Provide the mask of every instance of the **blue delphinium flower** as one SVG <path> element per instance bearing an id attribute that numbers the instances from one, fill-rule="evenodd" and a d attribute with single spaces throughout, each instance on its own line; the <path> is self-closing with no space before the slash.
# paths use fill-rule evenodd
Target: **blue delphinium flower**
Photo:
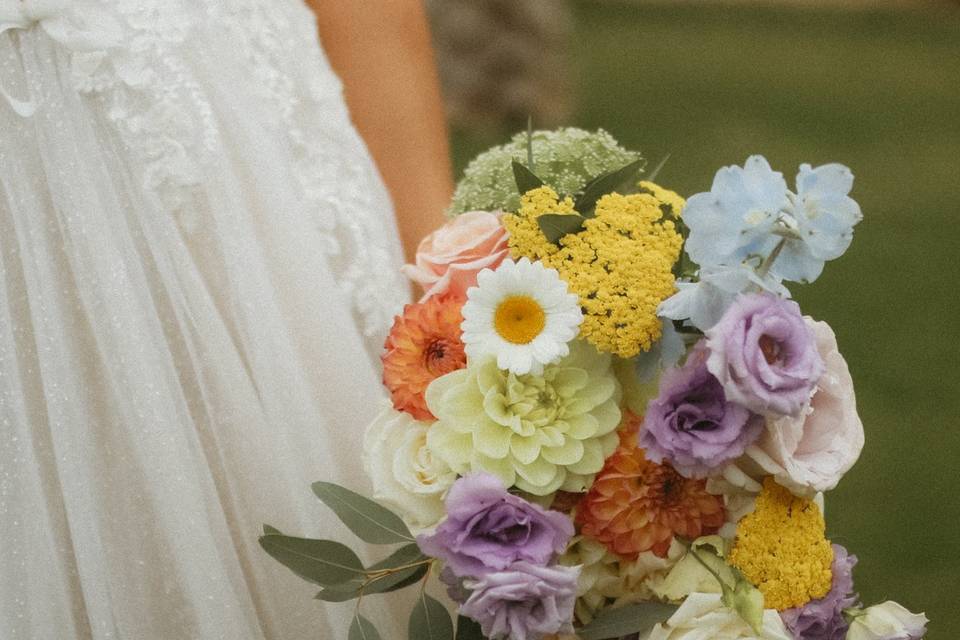
<path id="1" fill-rule="evenodd" d="M 661 317 L 676 320 L 686 320 L 693 326 L 704 332 L 720 320 L 726 310 L 740 293 L 751 288 L 766 291 L 783 298 L 790 298 L 790 293 L 778 280 L 769 274 L 761 275 L 753 268 L 744 264 L 732 266 L 701 268 L 696 282 L 681 281 L 677 283 L 678 292 L 662 302 L 658 309 L 658 313 Z"/>
<path id="2" fill-rule="evenodd" d="M 756 155 L 748 158 L 743 167 L 736 166 L 724 167 L 717 171 L 710 192 L 696 194 L 689 198 L 681 216 L 690 231 L 685 247 L 690 258 L 702 268 L 736 265 L 756 257 L 761 260 L 773 250 L 779 239 L 775 234 L 780 216 L 790 206 L 787 185 L 781 173 L 773 171 L 764 157 Z"/>
<path id="3" fill-rule="evenodd" d="M 773 171 L 763 156 L 750 156 L 742 167 L 734 166 L 722 168 L 717 172 L 710 192 L 693 195 L 688 201 L 682 217 L 690 232 L 686 245 L 687 254 L 704 270 L 745 265 L 759 270 L 762 277 L 770 276 L 779 281 L 811 282 L 819 276 L 826 261 L 841 256 L 850 244 L 853 226 L 862 218 L 859 206 L 849 196 L 854 177 L 848 168 L 839 164 L 829 164 L 814 168 L 807 164 L 801 165 L 797 178 L 797 193 L 790 192 L 781 173 Z"/>
<path id="4" fill-rule="evenodd" d="M 801 282 L 812 282 L 821 274 L 825 261 L 838 258 L 846 251 L 852 241 L 853 227 L 863 218 L 859 205 L 848 195 L 853 185 L 853 175 L 849 168 L 840 164 L 833 163 L 814 168 L 807 164 L 801 165 L 796 180 L 797 194 L 789 193 L 791 204 L 784 213 L 782 224 L 792 232 L 785 235 L 786 242 L 775 262 L 771 266 L 771 273 L 787 280 Z"/>

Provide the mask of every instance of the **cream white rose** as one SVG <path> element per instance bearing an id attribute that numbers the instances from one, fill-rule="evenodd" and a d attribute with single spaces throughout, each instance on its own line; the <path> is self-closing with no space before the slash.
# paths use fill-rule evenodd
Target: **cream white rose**
<path id="1" fill-rule="evenodd" d="M 756 634 L 746 622 L 735 612 L 722 604 L 720 594 L 706 593 L 691 593 L 676 612 L 664 623 L 656 624 L 645 640 L 700 640 L 707 638 L 714 640 L 792 640 L 777 612 L 769 609 L 763 612 L 763 623 L 760 635 Z"/>
<path id="2" fill-rule="evenodd" d="M 926 631 L 926 626 L 929 621 L 923 613 L 915 614 L 893 601 L 887 601 L 881 604 L 872 606 L 856 614 L 847 633 L 846 640 L 918 640 L 923 637 Z"/>
<path id="3" fill-rule="evenodd" d="M 834 489 L 841 478 L 857 461 L 864 445 L 864 430 L 857 411 L 853 382 L 847 364 L 838 349 L 835 334 L 827 323 L 804 318 L 815 334 L 817 347 L 826 367 L 808 404 L 797 417 L 787 416 L 768 421 L 764 432 L 756 443 L 748 448 L 741 459 L 723 470 L 723 479 L 733 485 L 755 492 L 760 489 L 755 480 L 765 475 L 773 475 L 778 483 L 800 496 L 809 496 Z"/>
<path id="4" fill-rule="evenodd" d="M 457 476 L 441 458 L 433 456 L 426 443 L 431 425 L 417 421 L 408 414 L 387 406 L 366 429 L 363 446 L 363 461 L 364 467 L 373 484 L 373 498 L 394 510 L 413 528 L 421 529 L 433 526 L 444 517 L 443 497 Z"/>

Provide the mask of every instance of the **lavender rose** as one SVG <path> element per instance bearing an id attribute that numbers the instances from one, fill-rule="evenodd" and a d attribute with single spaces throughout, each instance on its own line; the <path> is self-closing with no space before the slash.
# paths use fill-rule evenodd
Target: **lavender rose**
<path id="1" fill-rule="evenodd" d="M 858 597 L 853 591 L 852 569 L 857 562 L 856 556 L 850 555 L 844 547 L 833 544 L 834 557 L 831 567 L 833 575 L 831 589 L 823 598 L 813 600 L 801 607 L 781 611 L 781 617 L 789 630 L 797 640 L 844 640 L 850 624 L 843 614 L 844 610 L 858 605 Z"/>
<path id="2" fill-rule="evenodd" d="M 857 411 L 852 378 L 847 365 L 839 351 L 835 335 L 827 323 L 813 321 L 808 318 L 806 322 L 816 337 L 817 347 L 826 367 L 807 408 L 796 417 L 786 416 L 770 421 L 757 443 L 746 452 L 765 475 L 774 475 L 778 483 L 788 488 L 797 495 L 810 495 L 831 490 L 836 487 L 842 477 L 856 462 L 864 445 L 864 430 Z"/>
<path id="3" fill-rule="evenodd" d="M 722 384 L 708 371 L 706 364 L 708 353 L 701 341 L 690 353 L 684 365 L 665 374 L 660 385 L 659 396 L 648 405 L 639 444 L 645 449 L 647 458 L 659 463 L 666 459 L 684 476 L 695 478 L 705 477 L 728 462 L 741 456 L 747 447 L 758 438 L 763 429 L 764 419 L 741 406 L 727 401 Z"/>
<path id="4" fill-rule="evenodd" d="M 476 580 L 468 580 L 465 585 L 472 591 L 470 596 L 460 609 L 460 613 L 477 621 L 481 626 L 484 636 L 493 640 L 538 640 L 549 634 L 573 633 L 572 621 L 580 568 L 559 566 L 543 567 L 519 561 L 506 571 L 489 573 Z"/>
<path id="5" fill-rule="evenodd" d="M 443 559 L 456 576 L 477 576 L 493 571 L 506 569 L 519 560 L 538 565 L 545 565 L 563 551 L 574 532 L 570 518 L 560 513 L 546 510 L 506 491 L 498 478 L 488 473 L 474 473 L 457 480 L 449 491 L 445 503 L 448 516 L 431 535 L 418 536 L 418 544 L 425 555 Z"/>
<path id="6" fill-rule="evenodd" d="M 707 345 L 711 352 L 707 362 L 708 369 L 723 385 L 727 398 L 761 414 L 798 415 L 809 400 L 824 369 L 824 363 L 817 350 L 813 332 L 806 324 L 796 303 L 767 294 L 747 294 L 738 297 L 716 325 L 706 332 Z"/>

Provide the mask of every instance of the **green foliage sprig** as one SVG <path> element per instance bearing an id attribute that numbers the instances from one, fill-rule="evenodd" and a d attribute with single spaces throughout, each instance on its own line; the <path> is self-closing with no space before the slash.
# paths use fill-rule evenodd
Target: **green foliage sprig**
<path id="1" fill-rule="evenodd" d="M 398 545 L 387 557 L 366 568 L 353 550 L 339 542 L 290 536 L 269 525 L 265 525 L 258 542 L 268 554 L 303 579 L 322 588 L 315 598 L 327 602 L 357 601 L 348 632 L 348 640 L 381 640 L 382 636 L 371 621 L 362 615 L 361 607 L 364 597 L 398 590 L 420 583 L 420 592 L 408 621 L 408 639 L 414 640 L 484 640 L 476 623 L 462 616 L 458 618 L 455 637 L 454 624 L 444 605 L 425 593 L 424 588 L 437 561 L 422 554 L 408 527 L 398 515 L 366 497 L 333 483 L 317 482 L 312 487 L 314 492 L 360 540 L 377 545 Z"/>

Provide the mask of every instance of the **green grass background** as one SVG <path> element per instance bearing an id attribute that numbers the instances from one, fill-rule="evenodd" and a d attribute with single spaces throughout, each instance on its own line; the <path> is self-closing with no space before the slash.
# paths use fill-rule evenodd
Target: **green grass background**
<path id="1" fill-rule="evenodd" d="M 958 290 L 960 229 L 960 9 L 859 11 L 738 6 L 575 2 L 576 21 L 570 56 L 576 77 L 576 113 L 569 124 L 604 129 L 654 162 L 667 153 L 673 154 L 657 181 L 685 195 L 708 190 L 717 167 L 743 162 L 750 153 L 761 153 L 792 182 L 799 163 L 844 162 L 857 175 L 853 193 L 865 213 L 848 254 L 829 264 L 818 282 L 793 289 L 805 312 L 832 324 L 855 378 L 867 443 L 859 463 L 827 498 L 828 534 L 859 557 L 855 583 L 867 604 L 893 598 L 914 610 L 925 610 L 932 621 L 928 638 L 946 640 L 960 634 L 960 491 L 957 487 L 960 450 L 960 294 Z M 508 126 L 502 131 L 454 132 L 454 152 L 458 171 L 478 151 L 506 139 Z"/>

